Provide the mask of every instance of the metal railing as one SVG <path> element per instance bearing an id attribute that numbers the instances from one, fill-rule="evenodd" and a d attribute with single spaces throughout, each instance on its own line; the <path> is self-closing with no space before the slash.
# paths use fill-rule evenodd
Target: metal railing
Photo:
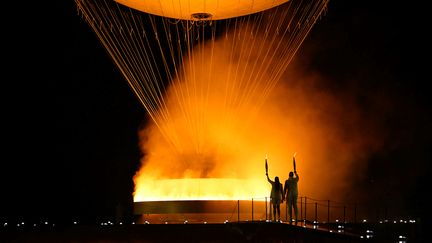
<path id="1" fill-rule="evenodd" d="M 213 223 L 252 221 L 274 221 L 273 214 L 272 204 L 269 197 L 261 197 L 248 200 L 204 201 L 192 201 L 142 202 L 141 210 L 136 210 L 135 215 L 141 215 L 144 220 L 164 222 L 215 222 Z M 379 205 L 374 205 L 375 209 L 369 205 L 358 203 L 341 202 L 325 199 L 317 199 L 310 197 L 302 196 L 297 199 L 298 213 L 298 222 L 300 226 L 317 228 L 331 230 L 343 225 L 370 222 L 377 222 L 381 220 L 394 220 L 388 218 L 388 209 Z M 280 205 L 280 217 L 284 223 L 289 223 L 289 214 L 286 201 Z M 295 219 L 294 211 L 291 216 Z"/>

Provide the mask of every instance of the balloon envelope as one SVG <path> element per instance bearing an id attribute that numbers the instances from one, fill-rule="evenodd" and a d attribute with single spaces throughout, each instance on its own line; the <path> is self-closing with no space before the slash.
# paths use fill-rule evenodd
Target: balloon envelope
<path id="1" fill-rule="evenodd" d="M 187 20 L 192 20 L 198 18 L 195 16 L 205 16 L 214 20 L 224 19 L 242 16 L 266 10 L 282 4 L 290 0 L 239 0 L 235 1 L 231 0 L 177 0 L 173 1 L 169 0 L 149 0 L 145 1 L 139 0 L 116 0 L 116 2 L 137 10 L 148 13 L 160 16 L 171 18 Z"/>

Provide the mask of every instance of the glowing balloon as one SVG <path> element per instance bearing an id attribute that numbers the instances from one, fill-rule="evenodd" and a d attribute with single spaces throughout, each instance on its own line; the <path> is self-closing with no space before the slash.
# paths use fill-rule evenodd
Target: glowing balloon
<path id="1" fill-rule="evenodd" d="M 116 2 L 137 10 L 160 16 L 178 19 L 188 20 L 201 19 L 209 19 L 216 20 L 242 16 L 263 11 L 287 2 L 289 0 L 242 0 L 238 1 L 230 0 L 177 0 L 174 1 L 168 0 L 155 1 L 157 0 L 116 0 Z"/>

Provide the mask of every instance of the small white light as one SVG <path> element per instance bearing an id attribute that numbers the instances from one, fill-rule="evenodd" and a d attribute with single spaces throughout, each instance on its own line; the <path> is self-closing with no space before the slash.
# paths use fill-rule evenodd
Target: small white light
<path id="1" fill-rule="evenodd" d="M 206 220 L 205 222 L 204 220 L 204 224 L 207 224 Z"/>
<path id="2" fill-rule="evenodd" d="M 118 224 L 122 225 L 124 223 L 121 222 Z"/>
<path id="3" fill-rule="evenodd" d="M 78 223 L 75 221 L 72 223 L 76 225 Z"/>
<path id="4" fill-rule="evenodd" d="M 47 223 L 49 222 L 45 221 L 45 225 L 49 224 Z"/>
<path id="5" fill-rule="evenodd" d="M 133 226 L 135 223 L 136 222 L 132 222 Z M 145 222 L 150 223 L 148 221 Z"/>

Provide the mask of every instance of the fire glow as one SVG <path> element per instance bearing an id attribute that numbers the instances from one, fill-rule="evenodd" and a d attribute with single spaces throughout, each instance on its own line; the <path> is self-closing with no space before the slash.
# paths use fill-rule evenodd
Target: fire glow
<path id="1" fill-rule="evenodd" d="M 205 98 L 191 96 L 186 106 L 179 107 L 175 100 L 175 93 L 173 88 L 166 97 L 172 120 L 163 125 L 168 131 L 172 131 L 173 143 L 161 132 L 159 127 L 152 123 L 140 131 L 140 147 L 143 152 L 142 165 L 134 177 L 135 188 L 133 201 L 204 200 L 262 200 L 270 195 L 271 186 L 265 176 L 265 159 L 268 154 L 268 172 L 271 179 L 278 175 L 281 181 L 288 179 L 288 173 L 294 169 L 292 157 L 295 155 L 297 171 L 300 176 L 299 191 L 300 195 L 312 195 L 317 198 L 328 198 L 331 194 L 333 200 L 341 199 L 350 189 L 350 180 L 364 170 L 363 163 L 356 163 L 379 145 L 379 140 L 361 134 L 361 129 L 357 131 L 351 127 L 361 128 L 364 123 L 354 103 L 347 99 L 343 102 L 328 94 L 316 89 L 314 84 L 320 81 L 319 77 L 303 74 L 293 62 L 289 71 L 256 113 L 250 111 L 257 110 L 260 93 L 256 92 L 248 102 L 236 107 L 235 112 L 229 111 L 226 100 L 227 96 L 222 92 L 224 85 L 230 85 L 229 81 L 224 79 L 223 71 L 229 69 L 224 61 L 224 49 L 215 44 L 215 52 L 220 54 L 213 58 L 212 85 L 220 85 L 209 89 L 206 105 L 195 101 Z M 185 89 L 194 81 L 200 90 L 207 80 L 191 80 L 181 82 L 177 88 Z M 207 61 L 195 62 L 195 71 L 204 69 Z M 243 90 L 239 88 L 231 88 L 233 97 L 242 95 Z M 197 122 L 192 126 L 183 113 L 189 114 L 189 119 Z M 346 138 L 346 130 L 350 131 L 349 141 Z"/>
<path id="2" fill-rule="evenodd" d="M 262 201 L 266 199 L 263 196 L 268 194 L 268 187 L 259 179 L 246 179 L 224 178 L 192 178 L 170 179 L 153 179 L 147 178 L 139 181 L 142 184 L 147 185 L 144 187 L 140 187 L 136 194 L 135 201 L 153 201 L 188 200 L 251 200 Z"/>
<path id="3" fill-rule="evenodd" d="M 294 66 L 291 61 L 315 23 L 326 10 L 327 0 L 307 1 L 289 1 L 285 4 L 256 14 L 219 22 L 174 21 L 149 14 L 142 14 L 120 6 L 115 1 L 89 0 L 76 0 L 78 11 L 89 24 L 100 40 L 146 110 L 151 122 L 139 131 L 140 147 L 142 151 L 141 166 L 134 176 L 134 201 L 233 199 L 263 198 L 269 195 L 270 187 L 265 175 L 265 157 L 268 153 L 268 173 L 271 179 L 278 175 L 281 181 L 288 179 L 288 173 L 293 170 L 292 155 L 296 152 L 296 167 L 300 177 L 299 188 L 300 195 L 338 200 L 337 196 L 353 195 L 350 182 L 364 176 L 364 159 L 381 145 L 380 136 L 382 132 L 373 125 L 370 114 L 365 114 L 355 96 L 348 92 L 338 94 L 327 92 L 325 83 L 333 80 L 324 80 L 311 70 L 304 58 Z"/>
<path id="4" fill-rule="evenodd" d="M 269 89 L 271 79 L 259 68 L 253 69 L 249 59 L 239 59 L 235 62 L 229 59 L 234 55 L 241 56 L 252 52 L 248 46 L 235 50 L 225 47 L 234 45 L 228 40 L 216 41 L 197 50 L 191 58 L 192 62 L 185 63 L 184 70 L 188 70 L 183 77 L 172 85 L 165 96 L 166 108 L 171 117 L 162 124 L 151 124 L 140 132 L 142 150 L 144 155 L 141 168 L 135 176 L 134 201 L 182 200 L 264 200 L 269 194 L 269 184 L 266 180 L 264 166 L 264 156 L 268 153 L 276 152 L 274 132 L 268 130 L 273 119 L 268 113 L 271 109 L 263 113 L 261 109 L 270 93 L 262 92 Z M 284 153 L 269 156 L 269 175 L 276 169 L 288 172 L 291 162 L 290 156 L 283 159 Z M 254 62 L 271 64 L 278 60 L 257 55 L 253 58 Z M 239 75 L 233 77 L 233 72 L 243 73 L 244 80 L 235 80 Z M 251 79 L 251 77 L 260 77 L 268 82 Z"/>
<path id="5" fill-rule="evenodd" d="M 351 130 L 364 122 L 349 99 L 343 102 L 319 89 L 314 84 L 322 80 L 311 74 L 305 75 L 298 66 L 289 65 L 289 72 L 281 75 L 289 63 L 277 56 L 270 57 L 266 51 L 276 47 L 258 35 L 251 39 L 246 28 L 239 27 L 240 31 L 235 33 L 235 38 L 217 39 L 195 49 L 190 56 L 185 56 L 181 73 L 165 93 L 163 106 L 158 114 L 164 115 L 157 123 L 151 123 L 140 131 L 140 145 L 143 155 L 140 168 L 134 176 L 134 201 L 203 200 L 263 200 L 270 195 L 271 186 L 265 175 L 265 158 L 268 154 L 268 173 L 271 180 L 277 175 L 283 183 L 288 177 L 289 172 L 294 170 L 292 157 L 295 152 L 297 171 L 300 177 L 299 188 L 300 195 L 312 195 L 316 198 L 328 198 L 330 194 L 335 201 L 349 192 L 351 178 L 365 168 L 357 162 L 378 142 L 372 138 L 363 136 L 360 130 Z M 262 49 L 256 50 L 251 48 L 247 41 L 252 41 Z M 279 67 L 280 77 L 275 74 L 275 67 Z M 348 141 L 346 132 L 351 129 Z"/>

